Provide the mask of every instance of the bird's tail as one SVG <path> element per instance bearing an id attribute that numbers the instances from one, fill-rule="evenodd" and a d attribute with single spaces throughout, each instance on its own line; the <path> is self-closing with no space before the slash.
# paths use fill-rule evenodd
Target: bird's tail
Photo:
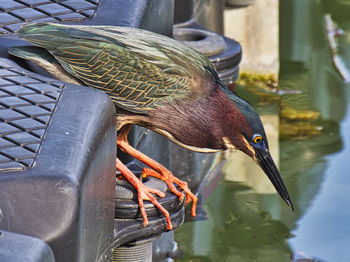
<path id="1" fill-rule="evenodd" d="M 46 60 L 49 62 L 55 62 L 55 59 L 44 49 L 39 47 L 31 46 L 20 46 L 18 47 L 10 47 L 8 51 L 10 54 L 23 59 L 32 61 L 33 60 L 38 58 Z"/>
<path id="2" fill-rule="evenodd" d="M 32 62 L 40 66 L 57 79 L 62 81 L 80 85 L 81 83 L 79 80 L 73 77 L 64 70 L 63 70 L 61 66 L 58 62 L 47 50 L 40 47 L 32 46 L 20 46 L 16 47 L 9 47 L 9 53 L 15 56 Z"/>
<path id="3" fill-rule="evenodd" d="M 59 24 L 47 23 L 32 23 L 30 24 L 26 24 L 19 30 L 18 35 L 22 38 L 31 43 L 35 45 L 46 49 L 51 50 L 59 49 L 62 45 L 71 44 L 82 39 L 100 41 L 105 42 L 109 42 L 115 44 L 119 46 L 124 46 L 115 39 L 106 35 L 101 34 L 101 30 L 105 27 L 95 27 L 93 30 L 91 26 L 87 31 L 87 27 L 76 25 L 70 25 L 68 26 Z"/>

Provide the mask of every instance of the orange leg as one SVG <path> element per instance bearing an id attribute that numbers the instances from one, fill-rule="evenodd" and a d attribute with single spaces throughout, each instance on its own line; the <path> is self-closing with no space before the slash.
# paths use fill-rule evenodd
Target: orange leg
<path id="1" fill-rule="evenodd" d="M 168 230 L 172 230 L 172 225 L 168 211 L 162 206 L 159 203 L 156 199 L 152 194 L 156 194 L 160 197 L 164 197 L 165 195 L 166 194 L 158 190 L 150 188 L 144 185 L 118 158 L 116 160 L 116 167 L 124 176 L 138 192 L 138 199 L 139 205 L 143 219 L 143 224 L 145 227 L 148 223 L 148 219 L 147 216 L 143 202 L 143 200 L 148 200 L 158 208 L 164 215 L 166 219 L 167 223 L 167 228 Z"/>
<path id="2" fill-rule="evenodd" d="M 118 135 L 117 142 L 118 147 L 123 151 L 147 165 L 155 170 L 155 171 L 148 169 L 143 169 L 143 175 L 150 175 L 158 178 L 164 181 L 172 192 L 179 197 L 181 202 L 185 196 L 178 190 L 177 190 L 173 183 L 175 183 L 186 193 L 188 197 L 186 202 L 193 201 L 192 210 L 192 216 L 196 216 L 196 205 L 198 200 L 196 196 L 190 191 L 186 182 L 182 181 L 177 178 L 167 169 L 163 166 L 157 162 L 136 149 L 129 145 L 127 138 L 128 133 L 130 130 L 131 126 L 124 126 L 120 131 Z"/>

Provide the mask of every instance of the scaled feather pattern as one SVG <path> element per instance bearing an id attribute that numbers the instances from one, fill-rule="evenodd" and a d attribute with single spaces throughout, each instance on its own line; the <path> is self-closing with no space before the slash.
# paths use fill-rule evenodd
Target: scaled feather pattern
<path id="1" fill-rule="evenodd" d="M 136 113 L 146 113 L 165 103 L 188 96 L 191 89 L 201 87 L 192 87 L 199 84 L 194 80 L 199 78 L 206 79 L 213 78 L 208 69 L 216 70 L 207 57 L 180 43 L 175 40 L 153 33 L 138 29 L 125 27 L 97 26 L 91 27 L 72 25 L 67 26 L 55 24 L 39 24 L 27 24 L 18 34 L 33 44 L 46 49 L 53 55 L 66 71 L 87 85 L 105 91 L 120 108 Z"/>

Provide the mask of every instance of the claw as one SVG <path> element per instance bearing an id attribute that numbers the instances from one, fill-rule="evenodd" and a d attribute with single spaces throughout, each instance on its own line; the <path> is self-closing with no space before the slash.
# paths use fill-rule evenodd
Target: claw
<path id="1" fill-rule="evenodd" d="M 159 172 L 158 172 L 148 168 L 144 168 L 142 172 L 142 176 L 145 177 L 149 175 L 157 178 L 165 182 L 168 186 L 171 191 L 172 192 L 179 197 L 181 203 L 183 200 L 185 195 L 178 190 L 176 188 L 173 183 L 176 183 L 185 193 L 187 197 L 186 198 L 186 203 L 188 203 L 192 200 L 193 203 L 191 212 L 192 216 L 196 217 L 196 207 L 198 199 L 197 198 L 190 190 L 188 186 L 187 182 L 182 181 L 174 176 L 170 171 L 165 168 L 161 171 L 163 171 L 161 175 Z"/>
<path id="2" fill-rule="evenodd" d="M 185 196 L 184 194 L 177 189 L 176 188 L 173 183 L 174 182 L 169 179 L 166 179 L 166 177 L 161 175 L 161 174 L 151 169 L 147 168 L 143 168 L 142 175 L 143 178 L 150 176 L 157 178 L 165 182 L 171 191 L 173 193 L 180 198 L 180 202 L 182 202 Z"/>
<path id="3" fill-rule="evenodd" d="M 165 193 L 161 192 L 161 191 L 150 188 L 141 183 L 139 188 L 135 189 L 138 191 L 138 200 L 140 209 L 143 219 L 143 226 L 147 226 L 148 222 L 148 220 L 144 205 L 143 200 L 148 200 L 158 208 L 164 215 L 166 219 L 167 223 L 167 227 L 168 231 L 173 229 L 172 224 L 170 218 L 169 212 L 162 206 L 160 204 L 156 199 L 151 193 L 156 194 L 161 197 L 165 197 Z"/>
<path id="4" fill-rule="evenodd" d="M 138 201 L 142 217 L 143 217 L 143 226 L 147 226 L 148 222 L 146 211 L 144 205 L 143 200 L 148 200 L 160 210 L 164 215 L 166 219 L 167 225 L 167 230 L 172 230 L 173 228 L 170 218 L 169 212 L 157 201 L 153 194 L 155 194 L 160 197 L 164 197 L 165 193 L 155 189 L 150 188 L 144 185 L 118 158 L 116 160 L 116 167 L 134 187 L 138 194 Z"/>
<path id="5" fill-rule="evenodd" d="M 159 163 L 149 157 L 130 145 L 127 140 L 127 136 L 129 131 L 130 131 L 131 125 L 124 125 L 118 132 L 117 141 L 117 145 L 119 149 L 133 157 L 139 160 L 153 169 L 145 168 L 143 171 L 142 176 L 150 175 L 162 180 L 167 184 L 169 188 L 174 194 L 178 196 L 181 202 L 182 202 L 186 195 L 186 204 L 192 200 L 193 203 L 191 212 L 192 216 L 196 216 L 196 207 L 198 199 L 190 190 L 186 182 L 182 181 L 174 176 L 171 172 Z M 151 190 L 143 185 L 141 181 L 135 177 L 135 175 L 122 164 L 117 158 L 117 167 L 135 188 L 139 193 L 139 203 L 141 210 L 142 215 L 144 219 L 144 225 L 147 224 L 147 218 L 145 210 L 143 206 L 143 200 L 146 196 L 154 205 L 160 209 L 165 216 L 167 220 L 169 230 L 172 229 L 170 218 L 168 213 L 158 202 L 151 193 L 152 193 L 152 188 Z M 174 183 L 178 185 L 185 193 L 180 192 L 174 185 Z M 126 168 L 128 171 L 123 172 L 122 170 L 118 168 L 118 165 L 120 165 L 122 169 Z"/>

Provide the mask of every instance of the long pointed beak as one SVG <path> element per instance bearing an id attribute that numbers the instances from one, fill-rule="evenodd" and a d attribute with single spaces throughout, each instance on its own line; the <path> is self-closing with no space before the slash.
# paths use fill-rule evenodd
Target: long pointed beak
<path id="1" fill-rule="evenodd" d="M 283 200 L 287 203 L 290 208 L 294 211 L 294 208 L 288 192 L 286 187 L 281 177 L 278 169 L 275 164 L 269 151 L 264 148 L 259 149 L 255 148 L 256 155 L 256 159 L 258 163 L 268 177 Z"/>

